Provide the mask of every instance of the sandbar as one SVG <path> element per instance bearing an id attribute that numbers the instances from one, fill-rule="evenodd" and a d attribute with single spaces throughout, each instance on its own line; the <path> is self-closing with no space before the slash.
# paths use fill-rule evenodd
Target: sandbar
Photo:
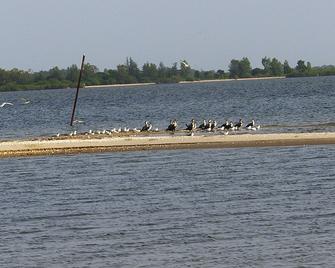
<path id="1" fill-rule="evenodd" d="M 260 134 L 256 133 L 227 135 L 220 134 L 214 135 L 197 135 L 192 136 L 186 135 L 171 135 L 167 134 L 161 135 L 150 134 L 144 135 L 132 135 L 113 137 L 104 136 L 102 137 L 79 136 L 59 138 L 39 138 L 28 140 L 22 140 L 0 141 L 0 157 L 34 156 L 43 155 L 71 154 L 80 153 L 117 152 L 129 151 L 152 150 L 177 149 L 223 148 L 259 147 L 278 146 L 293 146 L 316 145 L 335 144 L 335 132 L 324 132 L 322 133 L 289 133 L 267 134 Z"/>

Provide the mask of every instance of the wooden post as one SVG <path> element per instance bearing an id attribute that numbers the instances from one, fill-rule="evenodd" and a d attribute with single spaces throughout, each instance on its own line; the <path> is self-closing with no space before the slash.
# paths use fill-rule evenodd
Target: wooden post
<path id="1" fill-rule="evenodd" d="M 73 124 L 75 112 L 75 110 L 77 102 L 79 91 L 81 79 L 84 66 L 85 57 L 85 53 L 82 57 L 81 67 L 78 80 L 77 89 L 75 98 L 73 106 L 72 114 L 71 119 L 70 126 L 74 125 Z"/>

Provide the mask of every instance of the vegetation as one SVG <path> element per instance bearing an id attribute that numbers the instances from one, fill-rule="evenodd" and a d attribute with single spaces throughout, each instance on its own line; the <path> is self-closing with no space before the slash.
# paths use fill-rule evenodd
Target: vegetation
<path id="1" fill-rule="evenodd" d="M 123 84 L 149 82 L 158 83 L 176 83 L 182 81 L 192 81 L 233 78 L 233 79 L 242 78 L 278 76 L 294 77 L 335 75 L 335 66 L 331 65 L 318 67 L 312 67 L 310 62 L 305 63 L 303 60 L 298 60 L 297 64 L 294 68 L 290 67 L 286 59 L 282 64 L 278 59 L 265 57 L 261 61 L 263 68 L 252 68 L 249 60 L 246 56 L 241 59 L 232 59 L 229 65 L 228 73 L 221 69 L 204 71 L 205 70 L 195 70 L 184 60 L 179 63 L 175 62 L 171 67 L 165 66 L 162 62 L 157 66 L 156 64 L 147 62 L 140 68 L 132 58 L 127 58 L 125 63 L 118 65 L 116 69 L 105 69 L 101 72 L 94 64 L 86 63 L 84 67 L 83 77 L 82 81 L 83 85 Z M 78 65 L 72 65 L 65 69 L 61 69 L 54 67 L 47 71 L 43 71 L 35 72 L 16 69 L 6 70 L 0 68 L 0 91 L 35 89 L 66 88 L 71 87 L 76 87 L 79 71 Z"/>

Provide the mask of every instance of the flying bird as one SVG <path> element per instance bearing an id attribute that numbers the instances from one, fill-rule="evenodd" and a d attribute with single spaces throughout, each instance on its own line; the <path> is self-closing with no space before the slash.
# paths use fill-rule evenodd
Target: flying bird
<path id="1" fill-rule="evenodd" d="M 181 60 L 181 65 L 183 65 L 187 68 L 191 66 L 185 61 L 187 60 L 183 60 L 182 62 Z"/>
<path id="2" fill-rule="evenodd" d="M 1 108 L 7 105 L 13 106 L 13 104 L 9 102 L 3 102 L 0 106 Z"/>
<path id="3" fill-rule="evenodd" d="M 23 102 L 23 104 L 29 104 L 31 101 L 25 98 L 21 98 L 21 99 Z"/>

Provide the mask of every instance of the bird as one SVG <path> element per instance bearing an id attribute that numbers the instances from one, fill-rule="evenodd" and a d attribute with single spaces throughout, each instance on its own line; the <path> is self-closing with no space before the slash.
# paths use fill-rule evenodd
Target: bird
<path id="1" fill-rule="evenodd" d="M 152 124 L 150 122 L 146 121 L 145 122 L 145 123 L 141 130 L 142 131 L 150 131 L 152 128 Z"/>
<path id="2" fill-rule="evenodd" d="M 23 102 L 23 104 L 29 104 L 31 101 L 25 98 L 21 98 L 21 99 Z"/>
<path id="3" fill-rule="evenodd" d="M 260 125 L 257 125 L 256 127 L 255 122 L 253 119 L 249 124 L 247 124 L 245 128 L 249 130 L 251 130 L 255 131 L 259 129 L 260 129 Z"/>
<path id="4" fill-rule="evenodd" d="M 190 123 L 191 124 L 186 124 L 186 129 L 184 130 L 192 131 L 196 129 L 196 123 L 194 119 L 192 119 Z"/>
<path id="5" fill-rule="evenodd" d="M 0 106 L 1 108 L 7 105 L 13 106 L 13 104 L 9 102 L 3 102 Z"/>
<path id="6" fill-rule="evenodd" d="M 183 65 L 187 68 L 191 66 L 185 61 L 187 60 L 183 60 L 182 62 L 181 60 L 181 65 Z"/>
<path id="7" fill-rule="evenodd" d="M 177 120 L 175 119 L 173 120 L 171 120 L 169 125 L 166 130 L 169 131 L 173 131 L 174 132 L 176 130 L 177 126 Z"/>
<path id="8" fill-rule="evenodd" d="M 199 125 L 199 128 L 203 130 L 205 129 L 207 124 L 206 120 L 203 120 L 203 123 Z"/>
<path id="9" fill-rule="evenodd" d="M 214 130 L 217 126 L 217 121 L 214 120 L 211 125 L 211 130 L 214 131 Z"/>
<path id="10" fill-rule="evenodd" d="M 243 126 L 243 122 L 242 119 L 239 119 L 239 122 L 236 123 L 234 127 L 238 130 L 240 128 Z"/>
<path id="11" fill-rule="evenodd" d="M 253 118 L 252 121 L 245 126 L 245 128 L 249 129 L 250 128 L 251 128 L 255 126 L 255 122 Z"/>
<path id="12" fill-rule="evenodd" d="M 213 123 L 211 119 L 209 119 L 204 129 L 207 131 L 212 131 L 212 129 Z"/>
<path id="13" fill-rule="evenodd" d="M 75 122 L 73 123 L 84 123 L 84 121 L 79 119 L 77 119 L 73 121 Z"/>
<path id="14" fill-rule="evenodd" d="M 133 128 L 132 131 L 135 132 L 140 132 L 140 130 L 136 128 Z"/>
<path id="15" fill-rule="evenodd" d="M 218 127 L 222 130 L 226 130 L 230 128 L 230 126 L 228 120 L 226 120 L 224 124 L 221 125 L 221 127 Z"/>

